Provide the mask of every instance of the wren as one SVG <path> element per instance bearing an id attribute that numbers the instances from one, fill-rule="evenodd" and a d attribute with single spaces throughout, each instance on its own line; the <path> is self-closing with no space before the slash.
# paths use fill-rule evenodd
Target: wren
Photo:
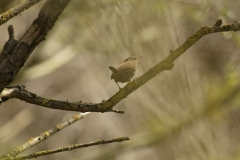
<path id="1" fill-rule="evenodd" d="M 139 61 L 142 56 L 132 56 L 124 60 L 124 62 L 120 64 L 120 66 L 116 68 L 111 66 L 109 66 L 109 68 L 112 72 L 111 79 L 114 79 L 119 88 L 120 89 L 121 89 L 119 85 L 118 86 L 118 82 L 122 82 L 123 83 L 128 82 L 133 78 L 135 74 L 137 69 L 137 65 Z"/>

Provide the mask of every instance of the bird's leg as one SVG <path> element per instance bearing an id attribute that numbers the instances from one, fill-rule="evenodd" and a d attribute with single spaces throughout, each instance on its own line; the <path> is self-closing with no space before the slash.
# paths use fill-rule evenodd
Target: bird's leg
<path id="1" fill-rule="evenodd" d="M 121 89 L 121 88 L 116 81 L 115 81 L 119 88 L 120 91 Z"/>

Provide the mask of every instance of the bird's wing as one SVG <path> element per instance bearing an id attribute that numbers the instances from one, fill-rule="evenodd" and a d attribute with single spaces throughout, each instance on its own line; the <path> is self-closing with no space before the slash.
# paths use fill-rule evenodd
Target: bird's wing
<path id="1" fill-rule="evenodd" d="M 127 74 L 128 72 L 132 72 L 136 71 L 136 65 L 130 62 L 124 62 L 126 63 L 122 63 L 118 68 L 117 67 L 118 71 L 121 71 L 121 74 Z"/>

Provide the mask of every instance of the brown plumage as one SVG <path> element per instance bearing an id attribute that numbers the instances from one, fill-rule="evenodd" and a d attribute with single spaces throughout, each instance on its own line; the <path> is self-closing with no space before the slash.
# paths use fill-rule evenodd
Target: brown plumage
<path id="1" fill-rule="evenodd" d="M 114 80 L 118 86 L 119 88 L 120 89 L 121 89 L 117 82 L 123 82 L 121 83 L 129 82 L 134 76 L 137 69 L 137 65 L 139 61 L 139 59 L 143 56 L 133 56 L 128 58 L 119 66 L 120 67 L 115 68 L 111 66 L 109 66 L 109 68 L 112 72 L 111 79 L 115 79 Z"/>

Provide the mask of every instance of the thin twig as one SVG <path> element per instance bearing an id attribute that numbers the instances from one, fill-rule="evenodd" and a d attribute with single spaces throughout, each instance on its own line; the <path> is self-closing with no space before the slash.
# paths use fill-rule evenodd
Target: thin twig
<path id="1" fill-rule="evenodd" d="M 121 113 L 119 114 L 124 114 L 125 112 L 121 110 L 117 110 L 113 109 L 114 110 L 110 110 L 110 112 Z"/>
<path id="2" fill-rule="evenodd" d="M 101 140 L 93 142 L 82 144 L 76 144 L 60 148 L 52 150 L 41 151 L 36 153 L 28 154 L 30 155 L 21 156 L 14 158 L 10 159 L 13 160 L 17 160 L 28 159 L 35 158 L 46 155 L 51 154 L 67 151 L 69 151 L 80 148 L 92 146 L 97 145 L 112 143 L 116 142 L 120 142 L 130 140 L 129 137 L 122 137 L 118 138 L 109 140 Z"/>
<path id="3" fill-rule="evenodd" d="M 17 5 L 4 13 L 0 14 L 0 26 L 4 23 L 11 19 L 12 18 L 18 15 L 25 10 L 29 8 L 40 1 L 42 0 L 25 0 L 25 1 Z"/>
<path id="4" fill-rule="evenodd" d="M 76 115 L 75 115 L 68 119 L 63 122 L 60 123 L 55 126 L 51 129 L 42 133 L 38 136 L 34 138 L 29 139 L 28 141 L 18 146 L 8 153 L 4 154 L 5 155 L 0 156 L 0 160 L 1 158 L 5 158 L 8 159 L 14 157 L 30 148 L 43 141 L 47 139 L 51 136 L 63 129 L 69 126 L 79 120 L 84 118 L 85 114 L 86 115 L 90 113 L 81 113 Z"/>

